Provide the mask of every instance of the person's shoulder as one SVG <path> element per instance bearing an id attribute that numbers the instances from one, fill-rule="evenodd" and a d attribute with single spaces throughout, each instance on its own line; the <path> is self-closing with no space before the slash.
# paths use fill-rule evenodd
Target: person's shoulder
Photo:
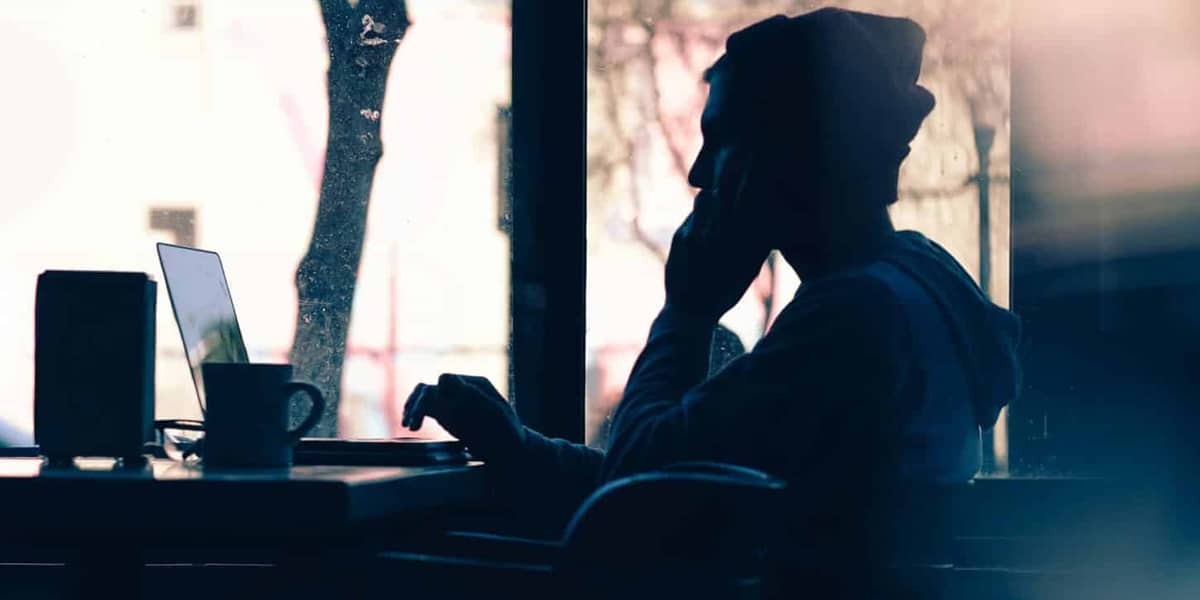
<path id="1" fill-rule="evenodd" d="M 891 287 L 874 272 L 877 265 L 873 263 L 804 283 L 793 299 L 781 313 L 778 320 L 784 322 L 799 320 L 824 319 L 842 316 L 866 318 L 890 314 L 897 305 L 897 300 Z"/>
<path id="2" fill-rule="evenodd" d="M 892 289 L 868 266 L 807 282 L 780 313 L 763 339 L 769 347 L 776 343 L 790 344 L 802 340 L 818 341 L 825 340 L 871 340 L 888 346 L 908 335 L 904 312 Z"/>
<path id="3" fill-rule="evenodd" d="M 770 329 L 755 347 L 755 351 L 774 356 L 792 356 L 816 352 L 830 361 L 836 356 L 854 356 L 857 361 L 864 355 L 887 354 L 882 350 L 902 344 L 908 335 L 908 327 L 893 291 L 868 269 L 856 269 L 806 282 L 773 322 Z"/>
<path id="4" fill-rule="evenodd" d="M 803 286 L 800 292 L 821 295 L 856 294 L 864 292 L 880 292 L 888 288 L 881 280 L 877 272 L 882 263 L 881 259 L 852 268 L 814 280 Z"/>

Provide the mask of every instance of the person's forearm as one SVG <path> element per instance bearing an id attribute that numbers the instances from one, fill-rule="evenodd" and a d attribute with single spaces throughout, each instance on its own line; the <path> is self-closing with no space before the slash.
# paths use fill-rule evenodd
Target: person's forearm
<path id="1" fill-rule="evenodd" d="M 530 472 L 554 482 L 555 486 L 565 491 L 567 496 L 578 496 L 580 500 L 595 488 L 599 480 L 599 470 L 604 458 L 604 452 L 584 445 L 573 443 L 562 439 L 550 438 L 526 427 L 526 440 L 525 444 L 526 464 Z"/>
<path id="2" fill-rule="evenodd" d="M 641 420 L 647 410 L 678 403 L 686 391 L 702 382 L 707 374 L 715 322 L 686 314 L 667 306 L 659 314 L 652 325 L 648 340 L 630 375 L 620 405 L 614 414 L 610 436 L 615 437 L 627 430 L 632 421 Z"/>
<path id="3" fill-rule="evenodd" d="M 600 468 L 604 458 L 602 451 L 564 440 L 549 438 L 525 426 L 521 450 L 513 455 L 488 461 L 487 468 L 495 491 L 504 504 L 515 510 L 527 524 L 533 526 L 538 535 L 557 535 L 570 519 L 575 510 L 596 489 L 600 480 Z"/>
<path id="4" fill-rule="evenodd" d="M 715 321 L 686 314 L 667 306 L 661 311 L 652 326 L 648 341 L 632 371 L 620 405 L 614 414 L 610 431 L 610 454 L 602 476 L 607 479 L 636 469 L 641 465 L 652 465 L 669 459 L 683 450 L 679 447 L 685 431 L 658 431 L 655 444 L 648 444 L 638 438 L 647 436 L 638 430 L 671 410 L 676 409 L 687 391 L 703 382 L 707 375 L 711 343 Z M 683 425 L 661 423 L 660 427 L 677 429 Z"/>

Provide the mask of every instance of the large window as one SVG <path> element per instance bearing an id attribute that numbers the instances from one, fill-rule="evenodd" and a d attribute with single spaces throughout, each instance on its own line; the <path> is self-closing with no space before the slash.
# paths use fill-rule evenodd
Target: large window
<path id="1" fill-rule="evenodd" d="M 0 442 L 29 442 L 32 427 L 33 303 L 37 273 L 52 268 L 146 271 L 159 279 L 157 417 L 198 417 L 199 411 L 153 248 L 156 240 L 193 244 L 221 252 L 252 361 L 285 361 L 292 345 L 297 311 L 295 272 L 312 233 L 322 173 L 327 126 L 325 31 L 317 1 L 229 0 L 72 0 L 63 2 L 11 2 L 0 7 L 0 49 L 5 59 L 6 94 L 0 99 L 0 160 L 5 165 L 0 217 L 0 381 Z M 503 391 L 508 381 L 508 239 L 501 227 L 500 143 L 510 87 L 510 6 L 502 0 L 407 0 L 413 24 L 395 54 L 381 115 L 384 152 L 374 180 L 342 381 L 340 432 L 351 437 L 398 434 L 398 411 L 412 385 L 447 370 L 488 375 Z"/>
<path id="2" fill-rule="evenodd" d="M 382 119 L 383 157 L 375 171 L 342 377 L 340 434 L 354 436 L 395 435 L 399 408 L 412 384 L 448 370 L 481 374 L 512 395 L 525 421 L 550 433 L 605 445 L 606 423 L 662 299 L 662 268 L 672 231 L 692 206 L 685 173 L 700 144 L 698 121 L 707 90 L 700 78 L 731 32 L 774 13 L 796 14 L 829 5 L 914 18 L 928 32 L 922 81 L 938 98 L 903 167 L 893 220 L 942 242 L 1001 306 L 1013 302 L 1025 325 L 1026 389 L 984 447 L 1002 468 L 1010 445 L 1031 464 L 1138 462 L 1127 450 L 1195 418 L 1177 399 L 1194 396 L 1197 279 L 1196 140 L 1196 7 L 1187 0 L 1153 0 L 1149 5 L 1081 0 L 588 0 L 555 0 L 407 0 L 413 25 L 397 48 L 381 113 L 363 107 L 361 119 Z M 296 269 L 312 237 L 322 177 L 327 124 L 325 29 L 317 0 L 64 0 L 2 4 L 0 37 L 8 93 L 0 97 L 0 192 L 0 442 L 28 442 L 32 435 L 33 295 L 37 273 L 54 267 L 158 272 L 152 242 L 167 240 L 222 252 L 252 360 L 288 360 L 297 321 Z M 164 290 L 159 287 L 157 416 L 197 417 L 198 410 Z M 777 260 L 722 323 L 750 349 L 801 283 Z M 375 21 L 363 21 L 362 35 L 383 36 Z"/>
<path id="3" fill-rule="evenodd" d="M 996 303 L 1009 303 L 1009 28 L 1007 0 L 979 2 L 889 0 L 716 2 L 707 1 L 595 0 L 589 1 L 588 129 L 589 133 L 588 326 L 587 432 L 589 442 L 603 446 L 607 417 L 619 400 L 625 381 L 663 297 L 662 269 L 672 232 L 690 210 L 694 191 L 686 183 L 686 173 L 700 146 L 699 117 L 707 93 L 701 74 L 723 51 L 725 38 L 735 30 L 774 14 L 796 14 L 828 5 L 913 18 L 925 28 L 928 36 L 921 82 L 937 96 L 937 105 L 918 135 L 900 176 L 900 199 L 891 211 L 898 228 L 917 229 L 944 245 L 984 286 Z M 763 335 L 800 283 L 782 260 L 774 260 L 739 305 L 721 321 L 749 348 Z M 988 440 L 1001 461 L 1006 454 L 1002 419 L 997 441 Z"/>

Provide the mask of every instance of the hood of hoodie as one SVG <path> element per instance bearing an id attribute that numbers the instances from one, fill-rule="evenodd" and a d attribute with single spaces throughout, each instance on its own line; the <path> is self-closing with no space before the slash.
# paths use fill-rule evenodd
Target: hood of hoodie
<path id="1" fill-rule="evenodd" d="M 1021 384 L 1021 372 L 1017 352 L 1020 335 L 1020 322 L 1017 315 L 992 303 L 961 265 L 941 246 L 916 231 L 903 231 L 896 234 L 896 242 L 888 251 L 884 259 L 917 280 L 933 298 L 950 323 L 956 349 L 969 371 L 968 375 L 972 390 L 972 402 L 977 423 L 986 430 L 995 424 L 999 411 L 1018 395 Z"/>

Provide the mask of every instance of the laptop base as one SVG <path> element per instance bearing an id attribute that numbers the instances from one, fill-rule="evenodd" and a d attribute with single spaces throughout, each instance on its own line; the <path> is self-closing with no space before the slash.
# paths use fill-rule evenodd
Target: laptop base
<path id="1" fill-rule="evenodd" d="M 471 458 L 460 440 L 433 440 L 413 438 L 358 439 L 316 438 L 303 438 L 293 452 L 293 465 L 396 466 L 427 466 L 464 464 Z"/>

